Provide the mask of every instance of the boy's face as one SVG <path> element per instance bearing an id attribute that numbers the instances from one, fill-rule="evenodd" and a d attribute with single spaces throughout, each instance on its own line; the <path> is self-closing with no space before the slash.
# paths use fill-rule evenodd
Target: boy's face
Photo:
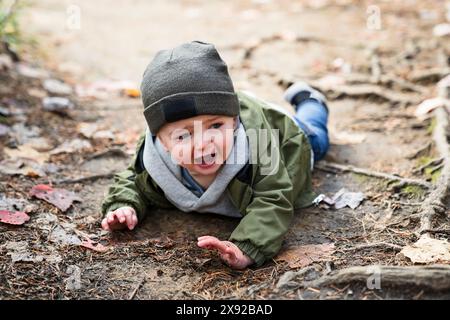
<path id="1" fill-rule="evenodd" d="M 211 175 L 216 173 L 228 157 L 233 145 L 233 136 L 236 119 L 234 117 L 215 115 L 202 115 L 165 124 L 158 132 L 157 135 L 163 145 L 165 150 L 170 152 L 173 159 L 181 166 L 185 168 L 193 175 Z"/>

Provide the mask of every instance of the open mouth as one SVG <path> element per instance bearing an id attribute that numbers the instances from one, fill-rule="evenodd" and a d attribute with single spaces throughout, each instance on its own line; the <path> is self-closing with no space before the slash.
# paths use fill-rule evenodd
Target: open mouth
<path id="1" fill-rule="evenodd" d="M 200 163 L 200 158 L 195 159 L 194 163 L 197 165 L 199 165 L 201 167 L 209 167 L 213 165 L 214 165 L 216 158 L 216 153 L 210 153 L 212 154 L 205 155 L 201 158 L 201 162 Z"/>
<path id="2" fill-rule="evenodd" d="M 202 164 L 210 164 L 214 163 L 214 162 L 216 158 L 216 154 L 214 153 L 213 153 L 202 157 Z"/>

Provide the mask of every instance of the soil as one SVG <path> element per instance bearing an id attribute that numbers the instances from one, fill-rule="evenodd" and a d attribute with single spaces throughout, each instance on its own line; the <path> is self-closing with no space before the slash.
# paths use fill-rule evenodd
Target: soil
<path id="1" fill-rule="evenodd" d="M 449 293 L 432 291 L 422 287 L 395 286 L 372 290 L 359 283 L 321 288 L 298 287 L 282 290 L 276 287 L 281 276 L 292 269 L 286 261 L 273 260 L 260 267 L 237 272 L 223 264 L 216 254 L 196 247 L 196 238 L 207 234 L 226 239 L 237 224 L 237 220 L 211 215 L 163 210 L 153 210 L 134 232 L 101 233 L 100 204 L 112 181 L 110 177 L 79 183 L 58 184 L 58 180 L 117 172 L 126 167 L 132 157 L 104 156 L 89 160 L 89 155 L 115 147 L 130 153 L 133 144 L 145 127 L 140 100 L 113 95 L 107 99 L 83 99 L 71 95 L 77 106 L 67 117 L 40 110 L 40 100 L 26 93 L 30 87 L 42 88 L 40 81 L 2 74 L 2 101 L 22 101 L 27 109 L 26 125 L 41 127 L 41 136 L 48 137 L 55 146 L 68 139 L 81 138 L 75 126 L 80 122 L 96 123 L 128 138 L 127 144 L 105 139 L 92 141 L 93 149 L 89 152 L 58 155 L 50 158 L 59 170 L 46 177 L 1 176 L 1 193 L 7 197 L 24 199 L 39 206 L 30 214 L 31 220 L 22 226 L 0 225 L 0 299 L 325 299 L 449 298 Z M 94 2 L 43 0 L 32 4 L 22 15 L 26 33 L 36 38 L 40 49 L 23 52 L 24 59 L 37 62 L 61 79 L 74 86 L 99 79 L 128 79 L 138 83 L 146 65 L 158 50 L 196 39 L 213 42 L 228 65 L 236 89 L 253 91 L 260 98 L 291 108 L 282 98 L 286 80 L 314 80 L 330 74 L 345 75 L 347 66 L 339 66 L 339 60 L 351 65 L 351 74 L 371 75 L 371 53 L 375 49 L 383 73 L 406 79 L 414 72 L 434 67 L 448 67 L 449 43 L 432 35 L 433 26 L 444 21 L 445 1 L 427 1 L 375 2 L 381 13 L 381 28 L 376 30 L 368 26 L 368 8 L 375 1 L 176 1 L 114 1 L 99 0 Z M 313 183 L 315 191 L 331 196 L 343 188 L 364 193 L 365 199 L 357 209 L 344 208 L 337 210 L 320 205 L 296 212 L 293 224 L 285 239 L 283 249 L 310 244 L 334 243 L 335 251 L 331 258 L 311 264 L 319 275 L 352 266 L 379 265 L 409 266 L 413 264 L 391 248 L 376 247 L 352 250 L 360 245 L 382 242 L 403 246 L 416 242 L 417 220 L 407 218 L 418 211 L 417 203 L 425 199 L 427 192 L 418 188 L 391 189 L 387 181 L 352 173 L 328 172 L 316 168 Z M 356 98 L 347 96 L 329 99 L 331 148 L 325 160 L 372 170 L 432 181 L 430 176 L 413 172 L 424 160 L 439 157 L 433 145 L 414 158 L 416 153 L 431 142 L 432 120 L 419 121 L 414 115 L 416 104 L 394 103 L 369 96 Z M 64 258 L 59 262 L 12 262 L 3 243 L 10 241 L 27 241 L 34 252 L 48 253 L 52 245 L 48 232 L 40 228 L 38 222 L 47 212 L 56 215 L 59 221 L 71 224 L 111 249 L 105 252 L 97 252 L 75 245 L 57 246 L 55 250 Z M 76 192 L 83 200 L 64 213 L 47 203 L 30 197 L 29 190 L 37 183 L 50 184 Z M 71 30 L 65 27 L 66 9 L 71 3 L 81 7 L 81 29 Z M 434 96 L 435 80 L 416 84 L 424 90 L 420 93 L 402 91 L 406 95 L 420 101 Z M 75 289 L 67 286 L 74 269 L 79 271 L 80 288 Z M 449 219 L 444 217 L 435 224 L 448 229 Z M 10 140 L 2 138 L 2 147 L 10 145 Z M 351 141 L 363 135 L 364 141 Z M 291 33 L 300 37 L 292 41 Z"/>

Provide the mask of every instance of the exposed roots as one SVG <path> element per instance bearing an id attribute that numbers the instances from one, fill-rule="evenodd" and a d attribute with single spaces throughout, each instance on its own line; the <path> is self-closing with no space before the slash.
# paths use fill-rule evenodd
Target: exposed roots
<path id="1" fill-rule="evenodd" d="M 448 136 L 449 120 L 449 115 L 444 108 L 437 108 L 435 112 L 436 125 L 434 130 L 433 137 L 438 152 L 443 159 L 443 167 L 442 172 L 437 181 L 435 187 L 423 203 L 420 210 L 420 227 L 418 231 L 418 235 L 426 233 L 426 230 L 433 229 L 432 223 L 436 215 L 439 214 L 445 213 L 446 209 L 444 202 L 445 198 L 446 198 L 450 182 L 450 152 L 447 134 Z"/>
<path id="2" fill-rule="evenodd" d="M 304 287 L 319 287 L 357 282 L 363 283 L 365 286 L 369 284 L 376 285 L 377 281 L 381 288 L 385 285 L 399 287 L 412 286 L 426 288 L 433 290 L 441 291 L 450 289 L 450 266 L 446 265 L 418 266 L 388 266 L 372 265 L 370 266 L 358 266 L 339 270 L 313 281 L 304 283 Z"/>

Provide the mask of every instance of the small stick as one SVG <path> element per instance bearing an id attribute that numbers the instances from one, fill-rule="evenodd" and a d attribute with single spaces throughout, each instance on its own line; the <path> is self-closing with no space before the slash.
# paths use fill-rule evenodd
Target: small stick
<path id="1" fill-rule="evenodd" d="M 381 242 L 377 243 L 373 243 L 365 244 L 358 246 L 352 248 L 342 249 L 342 251 L 352 251 L 364 249 L 376 248 L 383 247 L 394 250 L 395 251 L 401 251 L 403 247 L 398 245 L 392 244 L 390 243 Z"/>
<path id="2" fill-rule="evenodd" d="M 93 154 L 86 157 L 85 160 L 90 160 L 102 157 L 113 156 L 126 158 L 129 156 L 121 149 L 117 148 L 113 148 L 111 149 Z"/>
<path id="3" fill-rule="evenodd" d="M 139 289 L 143 284 L 144 282 L 145 284 L 145 277 L 143 276 L 138 283 L 134 289 L 131 293 L 128 299 L 129 300 L 133 300 L 137 293 Z"/>

